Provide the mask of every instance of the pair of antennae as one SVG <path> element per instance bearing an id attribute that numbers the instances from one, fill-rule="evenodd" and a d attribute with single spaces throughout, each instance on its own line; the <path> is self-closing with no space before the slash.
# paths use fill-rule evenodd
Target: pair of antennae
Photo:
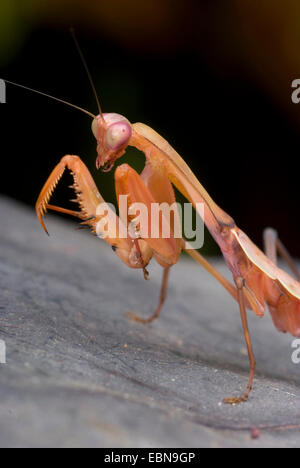
<path id="1" fill-rule="evenodd" d="M 100 104 L 99 97 L 98 97 L 94 83 L 87 65 L 86 61 L 78 43 L 73 27 L 69 30 L 71 34 L 78 52 L 87 74 L 90 83 L 95 97 L 100 117 L 104 122 L 104 119 Z M 14 82 L 7 80 L 2 80 L 7 83 L 27 90 L 35 93 L 52 99 L 69 106 L 78 110 L 88 115 L 92 118 L 96 118 L 96 116 L 88 111 L 78 106 L 58 98 L 40 91 L 36 90 Z"/>

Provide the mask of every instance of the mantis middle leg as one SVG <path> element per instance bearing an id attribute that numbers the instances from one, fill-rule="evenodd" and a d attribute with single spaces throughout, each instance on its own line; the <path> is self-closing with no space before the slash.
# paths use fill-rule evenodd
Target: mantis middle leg
<path id="1" fill-rule="evenodd" d="M 167 220 L 169 227 L 169 235 L 164 238 L 162 230 L 163 214 L 159 212 L 159 218 L 155 220 L 152 210 L 154 204 L 159 205 L 160 202 L 164 202 L 167 207 L 175 203 L 175 196 L 171 185 L 161 166 L 149 163 L 140 176 L 130 165 L 124 164 L 117 168 L 115 174 L 115 184 L 118 203 L 121 196 L 126 196 L 132 208 L 136 203 L 142 204 L 146 211 L 146 224 L 142 233 L 140 222 L 135 227 L 137 235 L 142 235 L 143 240 L 152 248 L 154 257 L 164 269 L 161 288 L 159 303 L 153 314 L 147 318 L 143 318 L 130 311 L 127 315 L 133 320 L 145 324 L 151 322 L 160 316 L 161 310 L 167 295 L 168 280 L 171 266 L 177 262 L 182 248 L 182 239 L 174 236 L 175 225 L 176 221 L 176 213 L 172 219 Z M 157 236 L 152 237 L 152 223 L 157 224 Z M 126 219 L 122 219 L 126 223 L 133 220 L 126 213 Z"/>

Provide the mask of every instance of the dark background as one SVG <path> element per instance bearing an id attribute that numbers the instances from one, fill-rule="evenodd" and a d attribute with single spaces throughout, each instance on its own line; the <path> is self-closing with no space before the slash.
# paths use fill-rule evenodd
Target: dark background
<path id="1" fill-rule="evenodd" d="M 260 246 L 263 228 L 270 225 L 278 229 L 281 237 L 293 255 L 300 256 L 299 191 L 300 107 L 291 102 L 291 81 L 300 77 L 300 23 L 300 7 L 296 1 L 277 2 L 259 1 L 191 1 L 150 0 L 143 3 L 134 1 L 72 1 L 19 2 L 3 0 L 0 9 L 0 76 L 51 94 L 83 107 L 94 113 L 97 109 L 88 81 L 68 29 L 73 26 L 93 76 L 104 112 L 120 112 L 132 122 L 140 121 L 149 125 L 165 137 L 184 158 L 217 203 L 235 219 L 238 225 Z M 102 174 L 95 169 L 96 143 L 90 129 L 91 122 L 87 116 L 63 105 L 12 86 L 7 86 L 7 104 L 0 105 L 1 133 L 1 192 L 33 206 L 41 188 L 51 170 L 65 153 L 78 154 L 88 164 L 101 192 L 108 201 L 114 201 L 113 186 L 113 173 Z M 128 161 L 138 169 L 142 170 L 144 159 L 138 151 L 130 150 L 120 163 Z M 66 207 L 70 194 L 62 183 L 56 195 L 56 201 Z M 208 241 L 203 249 L 207 253 L 217 253 Z"/>

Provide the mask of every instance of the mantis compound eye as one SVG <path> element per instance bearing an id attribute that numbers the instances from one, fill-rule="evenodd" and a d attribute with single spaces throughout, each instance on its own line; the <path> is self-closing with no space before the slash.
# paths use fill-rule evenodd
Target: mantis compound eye
<path id="1" fill-rule="evenodd" d="M 119 149 L 127 143 L 131 136 L 131 127 L 129 123 L 125 121 L 117 122 L 109 126 L 106 133 L 106 143 L 109 148 L 115 150 Z"/>
<path id="2" fill-rule="evenodd" d="M 97 118 L 95 118 L 92 123 L 92 131 L 96 139 L 98 139 L 98 132 L 99 126 Z"/>

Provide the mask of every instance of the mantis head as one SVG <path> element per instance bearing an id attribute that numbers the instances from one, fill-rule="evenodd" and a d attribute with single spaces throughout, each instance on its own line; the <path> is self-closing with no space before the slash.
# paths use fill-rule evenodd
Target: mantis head
<path id="1" fill-rule="evenodd" d="M 123 155 L 131 137 L 132 131 L 130 122 L 126 118 L 119 114 L 113 113 L 104 113 L 99 115 L 92 121 L 92 130 L 97 142 L 97 153 L 96 166 L 98 170 L 101 167 L 104 172 L 108 172 L 113 168 L 115 161 Z"/>

